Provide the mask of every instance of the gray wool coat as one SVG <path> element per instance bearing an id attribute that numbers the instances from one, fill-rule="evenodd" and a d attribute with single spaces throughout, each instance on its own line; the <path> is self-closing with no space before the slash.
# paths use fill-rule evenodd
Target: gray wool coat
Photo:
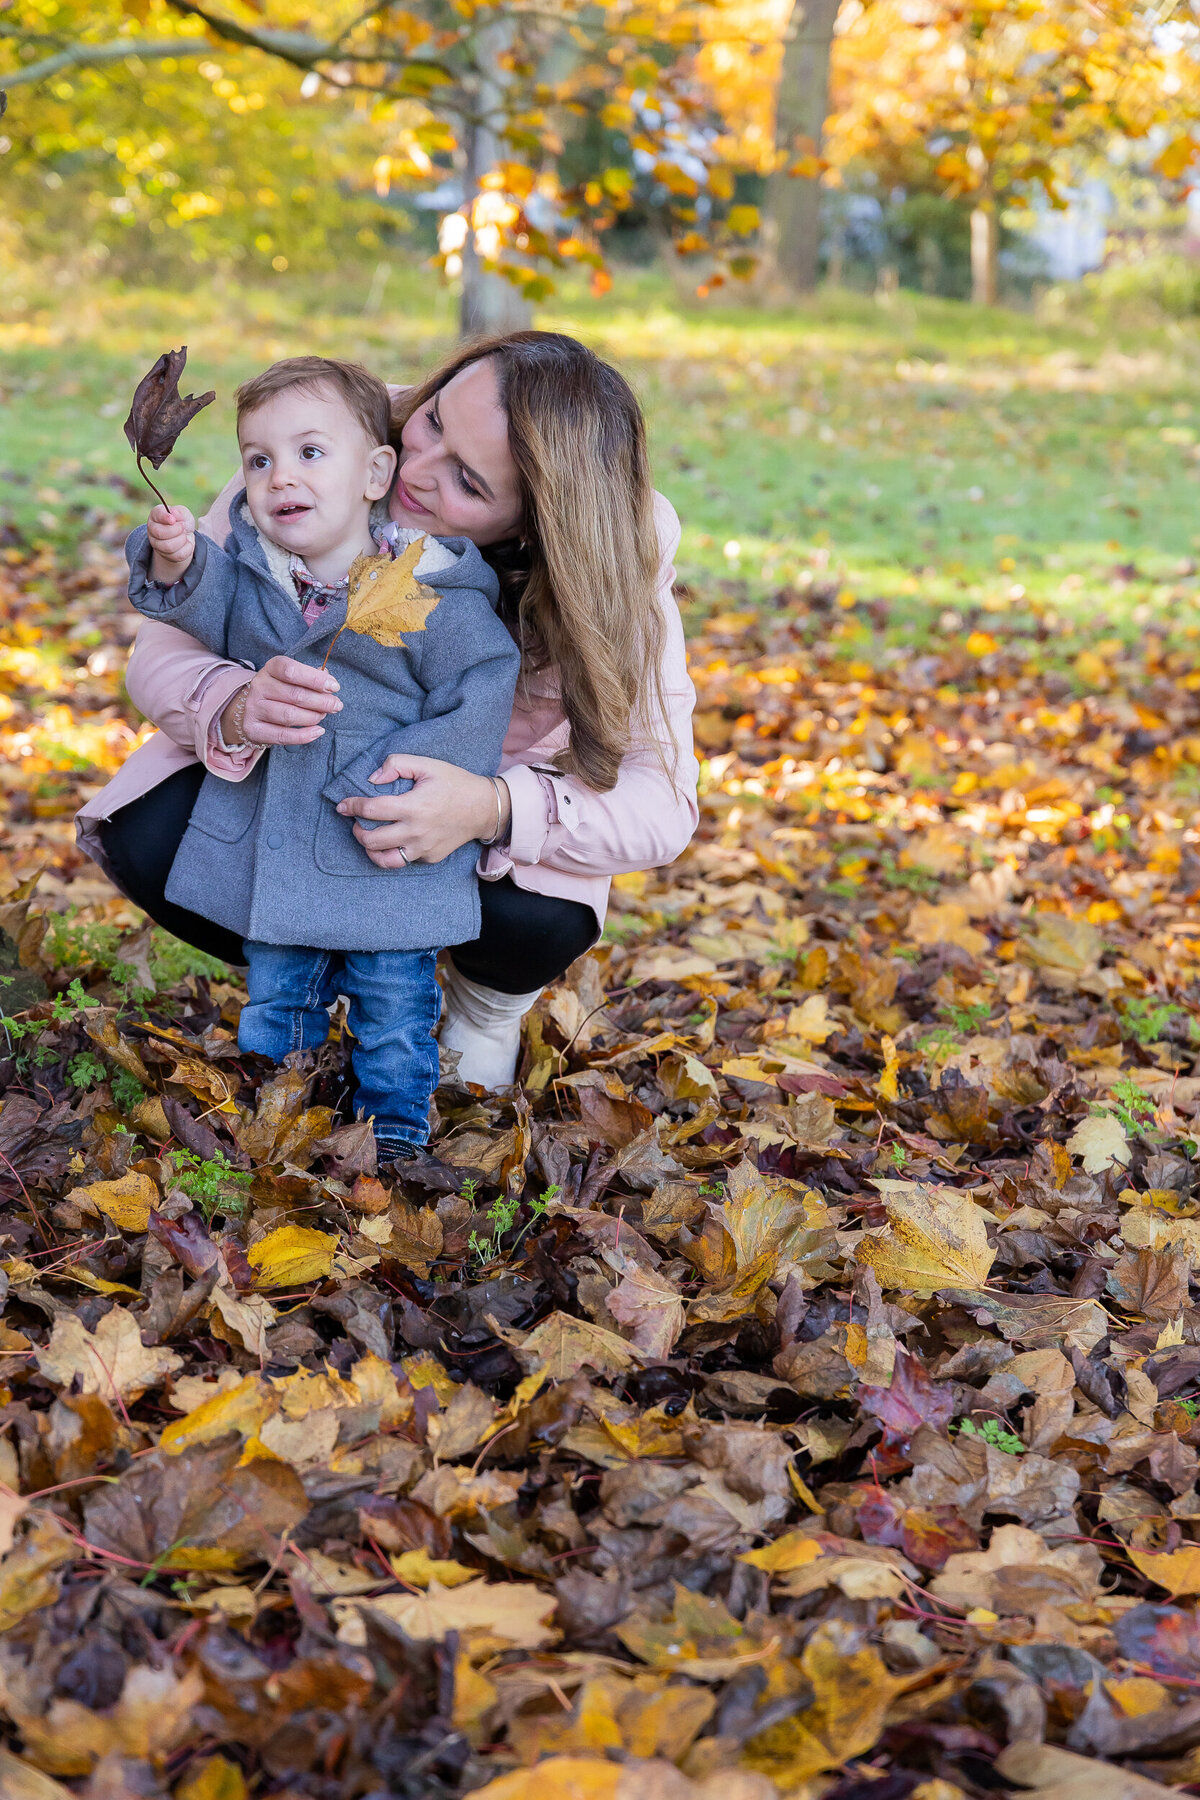
<path id="1" fill-rule="evenodd" d="M 306 746 L 274 746 L 242 783 L 206 776 L 169 876 L 166 897 L 252 940 L 343 951 L 430 949 L 468 941 L 478 935 L 477 843 L 468 843 L 440 862 L 382 871 L 369 860 L 335 805 L 347 796 L 403 793 L 411 782 L 373 785 L 367 780 L 391 751 L 442 759 L 480 775 L 495 774 L 511 713 L 520 654 L 496 611 L 499 583 L 476 546 L 465 539 L 428 539 L 416 574 L 442 596 L 422 631 L 406 634 L 402 647 L 386 647 L 352 630 L 343 631 L 330 657 L 344 709 L 327 720 L 325 736 Z M 318 668 L 347 611 L 345 598 L 331 602 L 317 624 L 305 626 L 284 553 L 259 535 L 241 497 L 231 507 L 232 531 L 225 550 L 198 534 L 193 564 L 179 581 L 165 590 L 149 581 L 151 553 L 143 526 L 127 542 L 131 602 L 142 614 L 180 627 L 219 655 L 259 668 L 279 653 Z"/>

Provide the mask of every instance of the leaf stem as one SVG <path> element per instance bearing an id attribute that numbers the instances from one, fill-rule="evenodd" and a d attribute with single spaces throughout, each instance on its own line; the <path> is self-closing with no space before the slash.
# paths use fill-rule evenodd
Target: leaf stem
<path id="1" fill-rule="evenodd" d="M 170 504 L 143 467 L 142 454 L 137 454 L 136 459 L 138 473 L 154 493 L 162 505 L 170 511 Z"/>

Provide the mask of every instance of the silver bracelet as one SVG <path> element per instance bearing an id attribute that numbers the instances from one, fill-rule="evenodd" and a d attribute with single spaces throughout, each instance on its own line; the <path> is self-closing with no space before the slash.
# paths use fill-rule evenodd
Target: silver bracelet
<path id="1" fill-rule="evenodd" d="M 491 847 L 499 843 L 503 829 L 503 799 L 500 778 L 496 776 L 489 777 L 494 789 L 496 802 L 496 826 L 492 837 L 486 841 L 486 847 Z"/>

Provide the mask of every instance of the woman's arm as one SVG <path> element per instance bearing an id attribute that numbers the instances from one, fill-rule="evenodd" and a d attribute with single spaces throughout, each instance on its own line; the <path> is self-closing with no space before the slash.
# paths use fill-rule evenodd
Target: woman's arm
<path id="1" fill-rule="evenodd" d="M 274 657 L 257 673 L 218 657 L 181 630 L 149 618 L 140 627 L 126 674 L 126 687 L 137 709 L 215 774 L 230 780 L 243 780 L 269 744 L 305 744 L 322 734 L 324 716 L 341 710 L 336 680 L 325 672 L 282 656 Z M 242 751 L 221 748 L 220 722 L 241 689 L 248 689 L 243 724 L 251 745 Z"/>
<path id="2" fill-rule="evenodd" d="M 216 722 L 239 691 L 249 683 L 250 673 L 240 665 L 218 657 L 188 634 L 159 620 L 142 620 L 126 672 L 126 688 L 135 707 L 170 738 L 216 773 L 235 780 L 247 775 L 262 751 L 221 752 L 215 730 Z"/>
<path id="3" fill-rule="evenodd" d="M 546 866 L 574 874 L 605 875 L 660 866 L 677 857 L 690 841 L 698 819 L 696 796 L 697 765 L 692 749 L 691 715 L 695 694 L 688 675 L 682 625 L 673 595 L 674 555 L 681 534 L 677 517 L 664 497 L 656 495 L 655 508 L 662 558 L 658 583 L 667 635 L 662 670 L 663 712 L 650 721 L 650 737 L 625 756 L 615 788 L 603 795 L 548 767 L 558 741 L 536 745 L 502 769 L 501 783 L 508 800 L 507 842 L 489 850 L 481 867 L 486 877 L 497 879 L 515 864 Z M 398 846 L 414 859 L 439 860 L 473 836 L 492 837 L 496 809 L 487 785 L 445 763 L 390 759 L 379 773 L 382 782 L 406 776 L 415 782 L 406 795 L 346 799 L 338 809 L 361 820 L 380 822 L 375 830 L 356 827 L 356 835 L 373 860 L 387 867 Z M 565 741 L 565 727 L 551 736 Z"/>

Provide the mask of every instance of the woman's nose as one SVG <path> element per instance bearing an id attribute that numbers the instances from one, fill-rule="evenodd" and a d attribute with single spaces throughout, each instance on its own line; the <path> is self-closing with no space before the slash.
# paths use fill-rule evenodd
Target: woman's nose
<path id="1" fill-rule="evenodd" d="M 400 470 L 405 484 L 411 491 L 428 491 L 434 484 L 434 469 L 436 453 L 431 451 L 413 452 L 406 457 Z"/>

